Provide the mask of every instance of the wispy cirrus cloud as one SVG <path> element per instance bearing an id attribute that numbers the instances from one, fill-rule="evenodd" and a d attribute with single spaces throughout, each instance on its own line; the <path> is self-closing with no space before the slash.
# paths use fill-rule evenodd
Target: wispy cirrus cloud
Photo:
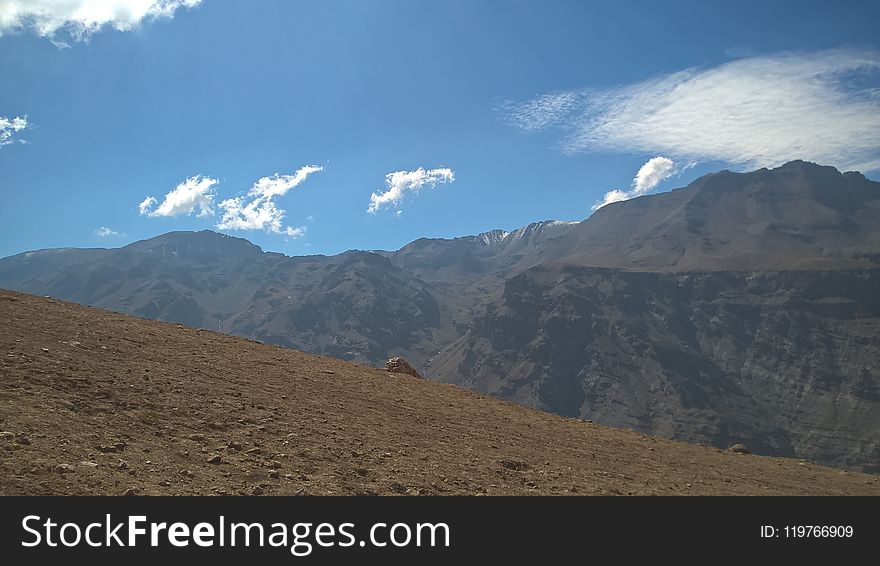
<path id="1" fill-rule="evenodd" d="M 518 103 L 511 101 L 506 101 L 499 105 L 496 110 L 511 124 L 527 131 L 537 131 L 557 123 L 575 109 L 580 102 L 580 95 L 576 92 L 561 92 L 541 95 L 529 101 Z"/>
<path id="2" fill-rule="evenodd" d="M 7 116 L 0 116 L 0 146 L 8 145 L 17 141 L 22 142 L 24 141 L 16 138 L 17 133 L 28 128 L 29 124 L 26 116 L 17 116 L 10 118 Z"/>
<path id="3" fill-rule="evenodd" d="M 138 206 L 139 214 L 154 217 L 171 217 L 183 215 L 190 215 L 197 210 L 199 217 L 213 215 L 213 200 L 215 196 L 213 188 L 219 181 L 213 178 L 197 175 L 188 178 L 166 194 L 161 203 L 156 207 L 158 200 L 152 196 L 145 198 Z"/>
<path id="4" fill-rule="evenodd" d="M 0 0 L 0 35 L 11 32 L 26 31 L 55 40 L 60 32 L 76 41 L 85 40 L 92 34 L 108 26 L 120 31 L 129 31 L 146 19 L 171 18 L 179 8 L 191 8 L 199 4 L 202 0 Z M 60 46 L 67 46 L 62 39 L 55 42 Z"/>
<path id="5" fill-rule="evenodd" d="M 421 167 L 413 171 L 397 171 L 386 174 L 386 189 L 381 192 L 375 192 L 371 194 L 370 201 L 367 212 L 375 213 L 383 207 L 388 206 L 399 207 L 407 192 L 417 193 L 425 186 L 433 187 L 439 184 L 448 183 L 455 180 L 454 171 L 449 168 L 439 168 L 427 170 Z"/>
<path id="6" fill-rule="evenodd" d="M 751 168 L 775 166 L 793 159 L 806 159 L 847 169 L 880 170 L 880 51 L 836 49 L 817 52 L 783 53 L 738 59 L 714 67 L 688 69 L 616 88 L 582 90 L 542 95 L 526 102 L 502 104 L 501 111 L 505 120 L 527 131 L 556 127 L 560 130 L 562 150 L 568 152 L 653 152 L 671 156 L 675 160 L 716 160 Z"/>
<path id="7" fill-rule="evenodd" d="M 287 212 L 277 206 L 275 199 L 284 196 L 287 192 L 301 184 L 311 174 L 322 171 L 323 167 L 311 165 L 301 168 L 291 175 L 275 175 L 258 179 L 246 195 L 223 200 L 218 206 L 223 210 L 223 215 L 217 225 L 217 229 L 234 230 L 264 230 L 294 238 L 302 237 L 306 231 L 306 227 L 294 227 L 282 225 Z"/>
<path id="8" fill-rule="evenodd" d="M 632 182 L 632 188 L 627 191 L 616 189 L 606 192 L 602 200 L 591 208 L 596 210 L 608 204 L 622 201 L 646 194 L 662 182 L 674 174 L 676 170 L 674 161 L 666 157 L 656 156 L 646 162 L 638 171 Z"/>

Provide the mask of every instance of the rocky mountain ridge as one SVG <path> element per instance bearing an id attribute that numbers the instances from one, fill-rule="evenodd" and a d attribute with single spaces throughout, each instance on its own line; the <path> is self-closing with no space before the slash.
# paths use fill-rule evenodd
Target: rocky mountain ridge
<path id="1" fill-rule="evenodd" d="M 880 471 L 880 378 L 875 361 L 880 358 L 880 184 L 858 174 L 798 161 L 776 168 L 744 173 L 720 172 L 700 178 L 685 188 L 608 205 L 581 223 L 544 221 L 513 231 L 498 230 L 450 240 L 421 238 L 394 252 L 349 252 L 335 256 L 289 257 L 264 251 L 244 240 L 210 232 L 171 233 L 114 250 L 43 250 L 0 259 L 0 286 L 141 316 L 208 328 L 310 352 L 379 365 L 393 355 L 404 355 L 427 378 L 461 385 L 536 408 L 672 438 L 724 447 L 742 441 L 760 453 L 803 457 L 832 465 Z"/>

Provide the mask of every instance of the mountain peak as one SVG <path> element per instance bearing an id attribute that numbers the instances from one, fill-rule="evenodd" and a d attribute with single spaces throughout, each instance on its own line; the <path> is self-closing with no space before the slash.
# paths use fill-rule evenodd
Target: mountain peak
<path id="1" fill-rule="evenodd" d="M 725 171 L 702 176 L 684 188 L 622 202 L 602 208 L 574 231 L 578 245 L 574 245 L 569 259 L 577 263 L 598 266 L 645 270 L 676 271 L 821 269 L 835 269 L 877 266 L 880 246 L 880 185 L 855 172 L 841 173 L 836 168 L 796 159 L 775 168 L 741 173 Z"/>
<path id="2" fill-rule="evenodd" d="M 255 255 L 262 254 L 263 250 L 258 246 L 243 238 L 236 237 L 210 230 L 199 231 L 175 231 L 130 244 L 123 249 L 141 251 L 151 251 L 158 254 L 197 258 L 201 257 Z"/>
<path id="3" fill-rule="evenodd" d="M 832 166 L 826 166 L 810 161 L 800 159 L 796 159 L 784 163 L 778 167 L 770 168 L 771 170 L 778 169 L 789 169 L 793 168 L 810 169 L 812 168 L 817 169 L 821 168 L 824 169 L 831 169 L 838 170 Z"/>
<path id="4" fill-rule="evenodd" d="M 479 234 L 470 238 L 479 243 L 489 246 L 500 244 L 505 244 L 536 236 L 542 236 L 549 237 L 560 234 L 565 231 L 571 228 L 578 223 L 573 221 L 543 220 L 525 226 L 512 231 L 506 231 L 498 229 L 493 230 Z"/>

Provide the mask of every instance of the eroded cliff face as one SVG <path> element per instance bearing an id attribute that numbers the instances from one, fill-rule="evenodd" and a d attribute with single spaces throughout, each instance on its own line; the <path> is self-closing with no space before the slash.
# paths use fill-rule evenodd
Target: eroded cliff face
<path id="1" fill-rule="evenodd" d="M 724 447 L 741 441 L 757 452 L 801 457 L 829 464 L 874 470 L 880 458 L 880 437 L 864 433 L 880 429 L 880 380 L 876 369 L 880 331 L 880 270 L 821 272 L 719 272 L 662 274 L 561 265 L 537 267 L 514 277 L 480 307 L 468 332 L 436 358 L 429 371 L 448 381 L 545 410 L 668 437 Z"/>

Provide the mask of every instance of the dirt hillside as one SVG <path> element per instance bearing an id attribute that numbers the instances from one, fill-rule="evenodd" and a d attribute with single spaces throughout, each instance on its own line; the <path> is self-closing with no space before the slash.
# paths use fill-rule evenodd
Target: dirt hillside
<path id="1" fill-rule="evenodd" d="M 44 298 L 0 290 L 0 494 L 700 494 L 880 494 L 880 477 L 815 466 L 801 461 L 760 457 L 664 440 L 535 411 L 450 386 L 192 328 L 134 318 Z"/>

